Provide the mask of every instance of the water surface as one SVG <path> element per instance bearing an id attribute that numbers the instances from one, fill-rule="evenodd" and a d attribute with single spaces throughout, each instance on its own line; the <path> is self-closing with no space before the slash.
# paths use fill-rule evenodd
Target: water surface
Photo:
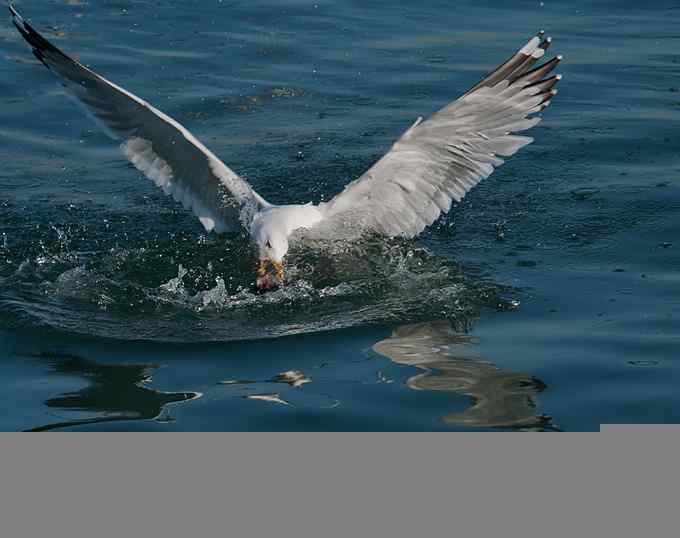
<path id="1" fill-rule="evenodd" d="M 181 121 L 269 200 L 280 203 L 328 199 L 373 163 L 417 116 L 429 114 L 463 92 L 541 27 L 555 38 L 554 50 L 565 55 L 559 94 L 532 133 L 537 141 L 515 156 L 416 241 L 365 239 L 356 244 L 298 245 L 290 256 L 291 284 L 269 295 L 252 293 L 254 258 L 244 237 L 205 236 L 198 222 L 155 188 L 119 156 L 118 149 L 67 100 L 8 23 L 0 29 L 0 101 L 4 115 L 0 129 L 0 349 L 2 371 L 0 429 L 285 430 L 418 430 L 451 429 L 592 430 L 607 422 L 679 422 L 680 192 L 680 3 L 665 1 L 633 6 L 628 2 L 445 2 L 428 0 L 417 3 L 324 1 L 214 2 L 21 2 L 16 6 L 62 48 Z"/>

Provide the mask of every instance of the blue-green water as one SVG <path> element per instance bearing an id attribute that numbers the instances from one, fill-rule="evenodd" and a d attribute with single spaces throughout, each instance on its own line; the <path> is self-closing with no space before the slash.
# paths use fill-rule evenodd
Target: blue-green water
<path id="1" fill-rule="evenodd" d="M 180 120 L 269 200 L 279 203 L 327 199 L 368 167 L 417 116 L 431 113 L 459 95 L 543 27 L 554 37 L 554 51 L 565 55 L 559 93 L 532 134 L 537 140 L 488 178 L 418 241 L 367 241 L 322 252 L 300 245 L 289 260 L 294 283 L 272 294 L 252 294 L 253 260 L 245 238 L 205 236 L 198 222 L 151 185 L 120 157 L 118 150 L 60 91 L 8 22 L 0 27 L 0 429 L 269 430 L 598 429 L 602 422 L 680 422 L 680 5 L 677 1 L 481 2 L 236 1 L 88 2 L 70 1 L 17 2 L 21 12 L 63 49 Z"/>

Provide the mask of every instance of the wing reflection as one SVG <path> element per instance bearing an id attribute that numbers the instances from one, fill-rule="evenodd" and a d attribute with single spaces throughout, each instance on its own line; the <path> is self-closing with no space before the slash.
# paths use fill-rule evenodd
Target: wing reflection
<path id="1" fill-rule="evenodd" d="M 441 419 L 447 424 L 474 427 L 510 428 L 528 430 L 556 430 L 548 416 L 538 413 L 536 395 L 547 388 L 543 382 L 527 373 L 503 370 L 491 363 L 482 359 L 476 352 L 472 338 L 455 330 L 447 320 L 398 327 L 392 336 L 375 344 L 373 348 L 376 352 L 389 358 L 396 363 L 413 366 L 422 369 L 424 373 L 411 377 L 406 383 L 411 389 L 449 392 L 471 396 L 472 404 L 462 412 L 445 415 Z"/>
<path id="2" fill-rule="evenodd" d="M 77 418 L 56 422 L 35 428 L 29 431 L 45 431 L 82 425 L 109 422 L 135 420 L 150 420 L 157 419 L 167 421 L 173 420 L 167 414 L 166 405 L 197 399 L 201 394 L 193 392 L 163 392 L 144 386 L 151 381 L 153 371 L 159 366 L 144 364 L 103 364 L 76 356 L 53 354 L 41 354 L 40 358 L 48 360 L 53 374 L 82 377 L 89 382 L 88 386 L 78 391 L 64 394 L 48 399 L 45 403 L 48 407 L 77 414 L 96 413 L 95 417 Z"/>

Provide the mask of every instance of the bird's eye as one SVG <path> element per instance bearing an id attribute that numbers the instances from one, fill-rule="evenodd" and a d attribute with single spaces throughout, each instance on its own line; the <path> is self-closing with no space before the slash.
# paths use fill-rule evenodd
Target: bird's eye
<path id="1" fill-rule="evenodd" d="M 271 244 L 269 240 L 267 240 L 265 244 L 266 247 L 271 249 L 272 248 Z"/>

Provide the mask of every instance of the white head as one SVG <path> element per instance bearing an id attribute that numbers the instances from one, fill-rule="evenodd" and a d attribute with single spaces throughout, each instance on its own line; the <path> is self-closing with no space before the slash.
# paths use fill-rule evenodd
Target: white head
<path id="1" fill-rule="evenodd" d="M 287 239 L 285 234 L 272 230 L 261 228 L 256 240 L 260 261 L 271 261 L 281 263 L 289 248 Z"/>

